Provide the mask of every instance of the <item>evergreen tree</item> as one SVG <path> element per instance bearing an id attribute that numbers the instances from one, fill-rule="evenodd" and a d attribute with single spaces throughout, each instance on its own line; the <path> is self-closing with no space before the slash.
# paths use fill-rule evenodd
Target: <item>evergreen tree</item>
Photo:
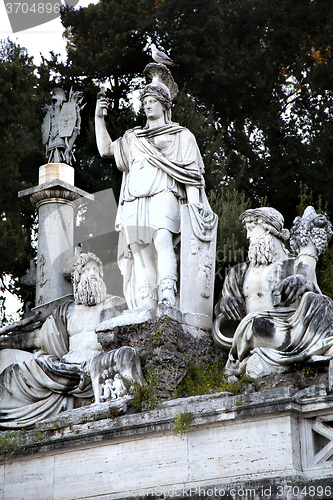
<path id="1" fill-rule="evenodd" d="M 179 65 L 171 70 L 180 88 L 195 99 L 196 106 L 214 127 L 224 152 L 223 173 L 211 177 L 207 169 L 207 184 L 218 189 L 222 177 L 248 196 L 256 206 L 265 195 L 269 204 L 283 212 L 288 226 L 292 223 L 300 182 L 312 186 L 315 196 L 323 195 L 323 201 L 332 204 L 332 120 L 333 92 L 331 48 L 333 21 L 331 3 L 327 0 L 294 0 L 277 4 L 272 0 L 174 0 L 160 1 L 102 0 L 99 4 L 76 10 L 69 7 L 64 9 L 62 16 L 68 39 L 68 60 L 66 66 L 54 65 L 69 85 L 75 84 L 83 86 L 88 102 L 85 112 L 92 117 L 97 83 L 108 81 L 110 88 L 108 92 L 114 113 L 110 114 L 110 130 L 118 131 L 117 126 L 122 117 L 124 125 L 122 132 L 135 124 L 134 116 L 130 113 L 128 98 L 135 86 L 142 81 L 142 70 L 149 59 L 147 41 L 153 40 L 165 50 Z M 86 140 L 84 131 L 81 140 Z"/>
<path id="2" fill-rule="evenodd" d="M 0 226 L 1 263 L 0 272 L 0 289 L 3 294 L 5 287 L 5 279 L 8 275 L 14 278 L 10 286 L 22 297 L 28 297 L 30 291 L 19 285 L 18 277 L 24 275 L 29 266 L 29 261 L 33 255 L 33 250 L 31 246 L 31 232 L 35 219 L 35 211 L 28 200 L 18 199 L 18 191 L 38 183 L 38 165 L 42 164 L 40 123 L 39 119 L 39 101 L 36 93 L 38 81 L 35 71 L 35 67 L 26 50 L 10 41 L 1 40 L 0 45 L 0 134 L 2 139 L 0 143 L 0 205 L 1 209 Z"/>
<path id="3" fill-rule="evenodd" d="M 81 82 L 85 86 L 89 81 L 98 82 L 107 82 L 110 87 L 109 97 L 111 98 L 113 107 L 116 111 L 124 105 L 121 101 L 128 102 L 128 96 L 136 87 L 135 79 L 138 75 L 142 76 L 142 70 L 149 60 L 144 50 L 146 43 L 146 34 L 139 28 L 147 14 L 144 2 L 138 2 L 134 0 L 101 0 L 98 4 L 76 10 L 68 6 L 63 9 L 61 16 L 68 42 L 67 49 L 67 65 L 63 68 L 58 67 L 61 73 L 67 80 Z"/>
<path id="4" fill-rule="evenodd" d="M 173 111 L 173 120 L 188 127 L 196 137 L 205 162 L 207 191 L 213 193 L 211 200 L 220 218 L 235 203 L 237 191 L 245 194 L 238 208 L 261 205 L 263 199 L 284 214 L 287 228 L 291 226 L 296 210 L 300 182 L 311 187 L 315 199 L 322 197 L 323 204 L 333 214 L 332 179 L 333 91 L 332 53 L 333 11 L 329 0 L 295 0 L 277 3 L 272 0 L 193 0 L 101 0 L 99 4 L 77 9 L 65 7 L 61 15 L 68 42 L 68 58 L 65 64 L 59 63 L 55 54 L 38 68 L 39 78 L 37 83 L 34 68 L 25 51 L 7 42 L 2 45 L 0 67 L 1 86 L 0 126 L 6 140 L 3 144 L 0 194 L 2 211 L 1 236 L 5 253 L 2 271 L 17 277 L 26 265 L 31 250 L 28 240 L 34 212 L 28 201 L 21 201 L 23 214 L 19 215 L 16 191 L 37 183 L 38 166 L 44 162 L 41 156 L 39 127 L 42 119 L 42 104 L 49 101 L 50 91 L 56 84 L 69 91 L 70 87 L 83 91 L 86 105 L 82 113 L 82 129 L 76 143 L 76 185 L 93 193 L 111 187 L 118 196 L 121 176 L 112 161 L 101 159 L 96 148 L 93 121 L 96 97 L 101 83 L 107 84 L 107 92 L 111 105 L 107 118 L 108 128 L 114 140 L 131 127 L 145 123 L 143 115 L 134 112 L 131 103 L 133 92 L 143 83 L 142 70 L 149 61 L 149 42 L 153 41 L 179 64 L 171 70 L 181 90 Z M 229 228 L 222 225 L 224 234 Z M 4 179 L 8 188 L 5 194 Z"/>
<path id="5" fill-rule="evenodd" d="M 224 150 L 224 142 L 222 134 L 214 119 L 214 113 L 199 104 L 191 95 L 187 93 L 185 87 L 178 95 L 175 100 L 172 115 L 172 120 L 187 128 L 194 134 L 204 162 L 205 168 L 206 193 L 226 183 L 226 169 L 225 164 L 226 160 Z"/>
<path id="6" fill-rule="evenodd" d="M 188 91 L 208 108 L 214 107 L 216 121 L 224 135 L 227 174 L 234 179 L 238 189 L 245 191 L 256 205 L 263 196 L 268 197 L 268 203 L 284 213 L 287 223 L 292 223 L 300 181 L 312 186 L 315 196 L 322 194 L 324 202 L 332 203 L 332 135 L 333 89 L 331 48 L 332 44 L 333 16 L 331 2 L 315 0 L 296 0 L 277 3 L 271 0 L 198 0 L 191 2 L 184 0 L 170 0 L 161 3 L 158 13 L 156 40 L 160 42 L 178 64 L 176 78 L 180 82 L 186 82 Z"/>
<path id="7" fill-rule="evenodd" d="M 216 254 L 215 289 L 215 299 L 214 303 L 216 303 L 221 294 L 224 279 L 231 268 L 238 263 L 246 261 L 248 245 L 245 228 L 240 219 L 240 215 L 250 207 L 250 200 L 246 198 L 244 194 L 240 194 L 236 189 L 222 189 L 218 191 L 212 190 L 209 193 L 209 199 L 212 209 L 218 216 L 218 224 Z"/>
<path id="8" fill-rule="evenodd" d="M 72 87 L 83 92 L 86 105 L 82 113 L 82 122 L 81 133 L 76 142 L 76 185 L 92 193 L 104 189 L 112 188 L 117 198 L 119 195 L 121 175 L 116 168 L 113 160 L 101 158 L 97 150 L 94 129 L 94 116 L 96 100 L 101 84 L 105 85 L 106 96 L 110 99 L 110 107 L 106 120 L 112 139 L 119 137 L 128 129 L 143 123 L 141 117 L 134 112 L 132 104 L 132 95 L 143 80 L 142 72 L 149 59 L 145 51 L 146 33 L 140 28 L 149 16 L 145 3 L 134 0 L 101 0 L 98 4 L 76 9 L 67 6 L 62 9 L 61 18 L 67 39 L 67 63 L 59 62 L 57 56 L 53 55 L 49 61 L 44 60 L 47 69 L 57 74 L 57 83 L 68 92 Z"/>

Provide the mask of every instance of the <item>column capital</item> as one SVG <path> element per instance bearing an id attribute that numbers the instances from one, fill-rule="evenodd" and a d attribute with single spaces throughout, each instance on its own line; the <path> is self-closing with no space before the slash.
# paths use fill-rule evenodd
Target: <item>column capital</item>
<path id="1" fill-rule="evenodd" d="M 94 200 L 94 195 L 93 195 L 66 182 L 60 179 L 56 179 L 21 191 L 17 194 L 19 198 L 27 196 L 30 196 L 30 200 L 33 206 L 37 207 L 44 202 L 71 202 L 81 197 L 84 197 L 90 200 Z"/>

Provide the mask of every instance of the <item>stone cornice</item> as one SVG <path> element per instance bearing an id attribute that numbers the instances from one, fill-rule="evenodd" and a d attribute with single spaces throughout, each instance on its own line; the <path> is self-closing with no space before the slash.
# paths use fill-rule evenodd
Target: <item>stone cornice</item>
<path id="1" fill-rule="evenodd" d="M 328 394 L 324 386 L 314 386 L 300 392 L 288 387 L 234 396 L 230 393 L 220 393 L 172 400 L 161 403 L 157 410 L 135 414 L 127 414 L 115 417 L 115 406 L 120 406 L 117 410 L 127 411 L 128 399 L 123 403 L 125 408 L 121 408 L 121 400 L 116 404 L 112 402 L 107 402 L 64 412 L 55 417 L 37 423 L 34 430 L 17 431 L 18 443 L 14 456 L 20 456 L 55 449 L 86 445 L 95 442 L 140 436 L 152 433 L 170 431 L 172 422 L 177 414 L 185 409 L 193 415 L 191 429 L 202 426 L 221 425 L 221 422 L 240 421 L 240 420 L 253 421 L 272 417 L 274 415 L 293 414 L 302 418 L 309 418 L 320 415 L 333 414 L 333 394 Z M 0 432 L 0 438 L 8 431 Z M 15 430 L 10 432 L 15 435 Z"/>
<path id="2" fill-rule="evenodd" d="M 33 205 L 36 206 L 40 205 L 42 201 L 50 201 L 63 200 L 68 202 L 72 202 L 81 197 L 83 197 L 93 201 L 95 196 L 60 179 L 57 179 L 18 192 L 18 198 L 30 196 L 30 200 Z"/>

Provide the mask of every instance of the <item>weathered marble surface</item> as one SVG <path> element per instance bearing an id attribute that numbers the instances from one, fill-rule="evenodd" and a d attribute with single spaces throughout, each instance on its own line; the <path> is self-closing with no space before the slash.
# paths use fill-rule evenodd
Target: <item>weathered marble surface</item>
<path id="1" fill-rule="evenodd" d="M 163 303 L 154 308 L 141 310 L 134 309 L 128 309 L 123 312 L 122 315 L 105 321 L 96 328 L 96 332 L 110 330 L 118 326 L 134 325 L 148 321 L 154 321 L 159 319 L 164 316 L 166 316 L 185 325 L 192 326 L 202 329 L 209 330 L 212 328 L 212 323 L 211 316 L 207 314 L 193 313 L 188 312 L 184 313 L 179 308 Z"/>
<path id="2" fill-rule="evenodd" d="M 111 357 L 104 355 L 95 330 L 97 325 L 103 320 L 120 314 L 126 306 L 124 298 L 107 295 L 103 275 L 102 262 L 93 254 L 89 253 L 80 255 L 74 266 L 72 275 L 74 288 L 74 300 L 61 303 L 38 329 L 1 339 L 0 346 L 0 428 L 20 428 L 31 427 L 38 421 L 74 407 L 74 398 L 92 398 L 91 381 L 82 367 L 88 363 L 88 371 L 93 377 L 95 397 L 100 398 L 99 383 L 113 379 L 117 372 L 128 380 L 143 383 L 139 356 L 129 347 L 123 347 Z"/>
<path id="3" fill-rule="evenodd" d="M 143 88 L 140 97 L 147 119 L 146 127 L 137 127 L 126 132 L 122 138 L 112 141 L 104 123 L 109 101 L 102 95 L 97 101 L 95 123 L 97 146 L 102 157 L 114 157 L 118 168 L 123 172 L 123 177 L 115 229 L 119 232 L 118 263 L 123 276 L 124 294 L 129 308 L 153 309 L 161 302 L 181 308 L 183 313 L 202 313 L 211 319 L 217 217 L 211 210 L 204 189 L 204 165 L 194 136 L 189 130 L 171 121 L 172 100 L 178 92 L 170 71 L 162 64 L 151 63 L 143 70 L 149 83 Z M 186 267 L 183 256 L 180 261 L 181 270 L 179 274 L 177 259 L 180 244 L 190 247 L 192 237 L 203 251 L 200 273 L 201 280 L 195 284 L 199 291 L 193 304 L 188 296 L 192 294 L 192 290 L 179 283 L 179 278 L 188 285 L 189 277 L 182 272 L 182 266 Z M 184 235 L 181 226 L 182 214 L 180 208 L 185 204 L 189 207 L 189 222 Z M 193 265 L 187 272 L 199 271 L 193 258 Z"/>
<path id="4" fill-rule="evenodd" d="M 19 192 L 18 197 L 29 196 L 31 202 L 38 210 L 38 250 L 37 255 L 35 303 L 37 307 L 72 293 L 72 284 L 63 276 L 63 268 L 65 261 L 73 256 L 74 225 L 75 211 L 75 200 L 83 197 L 93 200 L 94 196 L 74 186 L 74 170 L 71 166 L 61 163 L 42 165 L 39 170 L 39 185 Z"/>
<path id="5" fill-rule="evenodd" d="M 234 396 L 219 394 L 195 397 L 165 402 L 156 411 L 115 417 L 113 403 L 95 405 L 95 413 L 88 408 L 81 408 L 41 423 L 35 429 L 18 436 L 21 441 L 13 445 L 13 454 L 0 462 L 0 498 L 10 500 L 21 498 L 25 500 L 81 500 L 89 498 L 106 499 L 134 499 L 149 493 L 155 497 L 164 493 L 166 498 L 205 498 L 198 488 L 205 490 L 205 497 L 213 495 L 208 490 L 225 490 L 224 497 L 243 499 L 247 487 L 249 497 L 257 500 L 287 498 L 287 487 L 307 488 L 301 497 L 307 500 L 314 499 L 312 487 L 332 488 L 333 474 L 332 463 L 324 450 L 332 447 L 333 435 L 326 444 L 319 437 L 328 434 L 333 417 L 333 402 L 323 386 L 314 388 L 310 397 L 289 388 L 284 388 L 253 394 Z M 193 415 L 189 431 L 181 437 L 172 433 L 171 426 L 175 417 L 186 409 Z"/>
<path id="6" fill-rule="evenodd" d="M 79 387 L 82 391 L 85 385 L 92 384 L 92 388 L 94 393 L 95 403 L 98 404 L 102 401 L 117 399 L 129 394 L 129 387 L 133 384 L 145 385 L 145 380 L 142 372 L 140 356 L 132 347 L 127 346 L 123 346 L 105 353 L 100 353 L 81 364 L 81 382 Z"/>
<path id="7" fill-rule="evenodd" d="M 155 319 L 146 318 L 141 321 L 131 324 L 126 323 L 115 326 L 117 318 L 105 321 L 97 329 L 98 340 L 105 351 L 118 348 L 123 345 L 131 346 L 145 359 L 145 369 L 152 376 L 156 375 L 157 397 L 164 399 L 175 397 L 177 392 L 177 388 L 187 373 L 187 368 L 190 363 L 195 364 L 199 362 L 211 364 L 215 366 L 220 358 L 220 352 L 214 345 L 210 330 L 205 330 L 184 324 L 165 315 Z"/>
<path id="8" fill-rule="evenodd" d="M 215 260 L 217 232 L 212 230 L 211 238 L 206 240 L 193 232 L 193 228 L 191 208 L 188 204 L 181 207 L 181 230 L 182 238 L 180 256 L 180 297 L 179 306 L 180 310 L 184 312 L 185 321 L 192 321 L 191 325 L 198 326 L 204 326 L 200 323 L 199 312 L 201 317 L 205 318 L 206 323 L 211 327 L 210 322 L 212 318 L 214 295 L 215 267 Z"/>
<path id="9" fill-rule="evenodd" d="M 51 163 L 43 165 L 39 168 L 39 185 L 59 179 L 60 180 L 74 186 L 74 179 L 75 173 L 74 168 L 66 164 L 62 163 Z"/>
<path id="10" fill-rule="evenodd" d="M 289 231 L 283 228 L 283 216 L 273 208 L 266 207 L 246 211 L 241 217 L 246 226 L 248 237 L 250 241 L 249 254 L 249 261 L 235 266 L 228 274 L 223 285 L 222 298 L 216 307 L 217 318 L 215 323 L 214 338 L 219 345 L 229 350 L 226 372 L 231 375 L 239 375 L 245 370 L 250 375 L 256 378 L 275 372 L 283 372 L 292 364 L 307 360 L 311 362 L 328 362 L 333 356 L 333 300 L 321 294 L 316 281 L 315 266 L 318 254 L 324 251 L 332 234 L 332 226 L 325 216 L 316 214 L 312 207 L 307 208 L 302 218 L 298 217 L 292 230 L 291 244 L 297 255 L 293 256 L 288 252 L 283 243 L 289 238 Z M 233 322 L 227 337 L 223 333 L 223 328 L 229 321 Z M 229 335 L 234 327 L 234 335 Z"/>
<path id="11" fill-rule="evenodd" d="M 42 137 L 46 150 L 46 156 L 48 159 L 48 163 L 65 163 L 71 165 L 74 158 L 74 145 L 76 138 L 80 133 L 81 121 L 80 112 L 84 107 L 83 102 L 82 92 L 75 92 L 71 89 L 67 100 L 64 90 L 60 88 L 54 88 L 50 106 L 46 104 L 45 108 L 46 114 L 43 121 L 42 128 Z"/>

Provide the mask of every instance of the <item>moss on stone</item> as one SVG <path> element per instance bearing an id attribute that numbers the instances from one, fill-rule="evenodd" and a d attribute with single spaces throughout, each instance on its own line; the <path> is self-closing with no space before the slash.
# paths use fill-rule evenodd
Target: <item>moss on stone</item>
<path id="1" fill-rule="evenodd" d="M 187 411 L 186 407 L 184 412 L 179 412 L 175 417 L 172 423 L 171 424 L 171 428 L 174 434 L 176 434 L 180 436 L 181 437 L 190 430 L 191 424 L 193 419 L 193 415 L 192 413 Z"/>

